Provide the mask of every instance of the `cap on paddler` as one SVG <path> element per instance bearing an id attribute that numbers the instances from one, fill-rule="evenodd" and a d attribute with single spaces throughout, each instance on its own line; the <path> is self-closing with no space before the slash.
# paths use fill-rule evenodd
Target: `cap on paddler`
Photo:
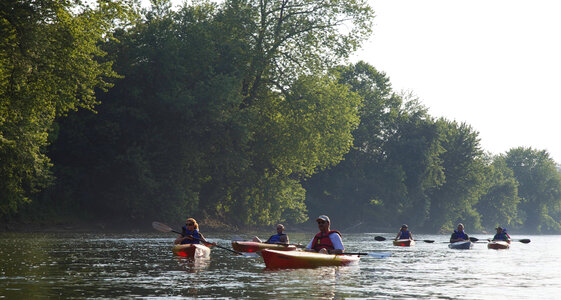
<path id="1" fill-rule="evenodd" d="M 330 223 L 330 220 L 328 216 L 324 215 L 320 215 L 316 220 L 317 221 L 322 220 L 327 222 Z"/>

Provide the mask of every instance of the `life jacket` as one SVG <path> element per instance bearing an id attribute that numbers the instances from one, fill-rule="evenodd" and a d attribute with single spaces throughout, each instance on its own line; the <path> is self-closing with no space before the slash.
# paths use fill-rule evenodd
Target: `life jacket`
<path id="1" fill-rule="evenodd" d="M 497 234 L 493 237 L 493 241 L 494 240 L 506 241 L 510 239 L 510 237 L 507 233 L 503 232 L 499 234 Z"/>
<path id="2" fill-rule="evenodd" d="M 404 231 L 406 232 L 401 231 L 401 234 L 399 239 L 408 239 L 410 238 L 410 234 L 409 231 Z"/>
<path id="3" fill-rule="evenodd" d="M 181 244 L 200 244 L 200 241 L 197 239 L 201 239 L 201 237 L 198 230 L 195 229 L 192 231 L 187 230 L 186 226 L 183 226 L 182 229 L 182 237 L 192 236 L 195 239 L 186 239 L 181 242 Z"/>
<path id="4" fill-rule="evenodd" d="M 456 230 L 454 230 L 454 235 L 453 233 L 454 237 L 452 238 L 457 239 L 461 239 L 459 238 L 466 240 L 468 239 L 468 235 L 463 231 L 459 232 Z"/>
<path id="5" fill-rule="evenodd" d="M 271 236 L 266 242 L 267 243 L 276 243 L 281 242 L 281 236 L 286 236 L 286 234 L 282 233 L 280 234 L 276 234 Z"/>
<path id="6" fill-rule="evenodd" d="M 340 232 L 335 230 L 330 230 L 332 231 L 327 232 L 327 234 L 320 232 L 314 237 L 314 240 L 312 245 L 312 249 L 318 251 L 324 248 L 328 250 L 334 250 L 334 246 L 330 238 L 329 237 L 330 234 L 335 233 L 339 234 L 339 236 L 342 236 Z"/>

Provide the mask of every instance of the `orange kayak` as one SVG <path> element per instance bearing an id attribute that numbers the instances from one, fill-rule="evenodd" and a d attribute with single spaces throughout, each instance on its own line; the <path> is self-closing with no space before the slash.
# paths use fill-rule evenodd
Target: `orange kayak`
<path id="1" fill-rule="evenodd" d="M 325 254 L 313 252 L 299 251 L 280 251 L 267 249 L 263 249 L 261 253 L 267 268 L 275 269 L 282 268 L 312 268 L 324 266 L 343 266 L 357 264 L 360 258 L 356 255 L 343 255 Z"/>
<path id="2" fill-rule="evenodd" d="M 182 244 L 178 245 L 174 245 L 172 249 L 173 254 L 178 256 L 190 258 L 205 258 L 209 257 L 210 253 L 210 248 L 206 246 L 199 244 Z"/>
<path id="3" fill-rule="evenodd" d="M 293 251 L 297 249 L 297 247 L 293 245 L 272 244 L 266 243 L 262 243 L 250 241 L 232 241 L 232 247 L 235 251 L 242 252 L 259 252 L 264 249 L 267 249 L 283 251 Z"/>
<path id="4" fill-rule="evenodd" d="M 394 240 L 393 243 L 394 246 L 403 246 L 408 247 L 406 246 L 411 246 L 415 245 L 415 241 L 414 240 L 406 239 L 402 239 L 398 240 Z"/>
<path id="5" fill-rule="evenodd" d="M 491 241 L 487 244 L 489 250 L 490 249 L 498 249 L 496 250 L 503 249 L 509 249 L 510 245 L 511 244 L 505 241 Z"/>

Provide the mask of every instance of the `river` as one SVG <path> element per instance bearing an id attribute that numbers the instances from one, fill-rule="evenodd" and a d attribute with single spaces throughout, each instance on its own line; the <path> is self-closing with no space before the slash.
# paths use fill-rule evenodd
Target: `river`
<path id="1" fill-rule="evenodd" d="M 414 235 L 419 240 L 414 247 L 393 247 L 390 241 L 375 241 L 373 237 L 379 235 L 391 238 L 394 234 L 382 233 L 344 234 L 344 242 L 348 251 L 360 252 L 391 251 L 392 257 L 380 259 L 363 257 L 358 265 L 345 267 L 327 267 L 315 269 L 267 270 L 262 259 L 238 256 L 220 248 L 213 248 L 210 259 L 193 261 L 172 256 L 171 245 L 174 235 L 156 233 L 152 234 L 0 233 L 0 298 L 5 299 L 208 299 L 246 298 L 259 299 L 491 299 L 559 299 L 561 292 L 561 236 L 512 236 L 513 239 L 530 238 L 531 244 L 514 242 L 509 250 L 488 250 L 485 243 L 477 243 L 472 250 L 448 250 L 445 235 Z M 207 234 L 208 239 L 230 249 L 231 234 Z M 292 242 L 307 243 L 312 234 L 289 234 Z M 427 244 L 421 240 L 436 240 Z M 473 235 L 481 239 L 489 236 Z"/>

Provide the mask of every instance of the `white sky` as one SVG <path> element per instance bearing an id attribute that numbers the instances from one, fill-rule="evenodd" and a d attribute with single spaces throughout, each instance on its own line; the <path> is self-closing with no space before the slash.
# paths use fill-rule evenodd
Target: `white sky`
<path id="1" fill-rule="evenodd" d="M 429 110 L 430 115 L 469 124 L 479 133 L 482 148 L 494 154 L 504 153 L 512 148 L 521 146 L 548 151 L 556 162 L 561 163 L 561 135 L 557 133 L 561 128 L 559 123 L 561 98 L 557 85 L 561 85 L 561 1 L 553 0 L 423 0 L 370 0 L 376 15 L 373 35 L 352 60 L 364 60 L 387 74 L 395 91 L 407 90 L 413 92 Z M 175 5 L 183 0 L 172 0 Z M 149 0 L 142 0 L 145 6 Z"/>
<path id="2" fill-rule="evenodd" d="M 559 111 L 561 97 L 557 87 L 561 82 L 561 1 L 545 0 L 523 1 L 514 0 L 472 1 L 438 0 L 370 0 L 376 15 L 373 36 L 353 60 L 362 59 L 387 74 L 395 91 L 409 90 L 418 96 L 431 115 L 469 124 L 480 133 L 482 148 L 495 154 L 504 153 L 512 148 L 522 146 L 548 151 L 556 162 L 561 163 L 561 136 L 558 132 L 561 115 Z"/>

